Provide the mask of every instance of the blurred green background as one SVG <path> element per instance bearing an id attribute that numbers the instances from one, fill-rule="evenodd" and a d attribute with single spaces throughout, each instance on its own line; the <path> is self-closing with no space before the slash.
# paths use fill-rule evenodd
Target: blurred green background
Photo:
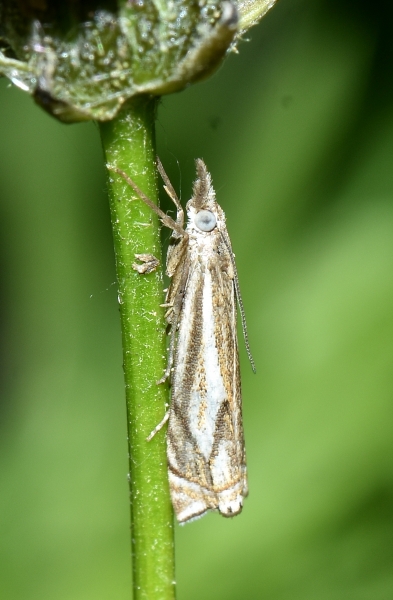
<path id="1" fill-rule="evenodd" d="M 213 514 L 176 531 L 178 600 L 222 599 L 305 600 L 391 600 L 393 596 L 393 314 L 393 106 L 392 102 L 393 10 L 391 2 L 340 0 L 281 0 L 211 80 L 162 99 L 157 127 L 158 151 L 175 187 L 188 199 L 194 174 L 193 158 L 203 157 L 211 171 L 235 250 L 257 374 L 253 375 L 242 346 L 241 353 L 250 492 L 242 515 L 230 521 Z M 2 80 L 0 122 L 1 392 L 0 417 L 0 597 L 9 600 L 124 600 L 130 597 L 130 562 L 126 430 L 120 334 L 109 213 L 98 130 L 94 124 L 62 125 L 45 115 L 28 97 Z"/>

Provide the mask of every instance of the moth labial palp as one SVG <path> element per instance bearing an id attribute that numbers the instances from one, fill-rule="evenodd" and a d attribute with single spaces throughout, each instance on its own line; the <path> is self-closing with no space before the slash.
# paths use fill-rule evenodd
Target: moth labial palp
<path id="1" fill-rule="evenodd" d="M 202 159 L 196 159 L 197 178 L 193 186 L 193 194 L 187 205 L 187 224 L 184 229 L 184 212 L 174 189 L 158 158 L 157 166 L 164 183 L 164 188 L 177 208 L 176 221 L 162 212 L 136 185 L 122 170 L 107 166 L 122 176 L 133 188 L 142 200 L 158 214 L 162 223 L 172 230 L 166 264 L 167 273 L 171 280 L 165 299 L 166 319 L 170 327 L 170 338 L 167 367 L 158 384 L 169 378 L 171 385 L 171 401 L 169 409 L 162 420 L 146 439 L 150 441 L 168 420 L 167 441 L 167 453 L 171 499 L 179 523 L 184 523 L 202 516 L 209 510 L 218 510 L 223 516 L 231 517 L 241 512 L 244 498 L 248 495 L 246 462 L 242 418 L 241 386 L 237 334 L 237 303 L 240 311 L 246 348 L 254 373 L 255 369 L 249 346 L 245 319 L 234 256 L 226 227 L 225 214 L 217 202 L 210 175 Z"/>

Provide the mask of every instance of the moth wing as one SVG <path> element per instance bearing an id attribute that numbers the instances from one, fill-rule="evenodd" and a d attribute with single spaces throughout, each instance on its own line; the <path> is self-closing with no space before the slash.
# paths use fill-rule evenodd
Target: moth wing
<path id="1" fill-rule="evenodd" d="M 220 512 L 226 516 L 231 516 L 241 511 L 243 498 L 248 494 L 242 412 L 241 382 L 237 333 L 237 311 L 235 290 L 231 265 L 227 262 L 225 268 L 217 264 L 211 279 L 217 283 L 218 290 L 213 295 L 217 300 L 214 309 L 215 317 L 215 335 L 217 347 L 221 349 L 218 354 L 219 362 L 219 368 L 226 394 L 216 418 L 216 432 L 210 462 L 213 484 L 218 497 Z"/>
<path id="2" fill-rule="evenodd" d="M 243 430 L 241 420 L 241 396 L 236 324 L 236 301 L 230 263 L 223 255 L 222 261 L 215 256 L 213 261 L 197 261 L 189 274 L 179 324 L 168 433 L 168 455 L 172 500 L 179 521 L 183 522 L 201 515 L 209 509 L 217 509 L 226 516 L 237 514 L 242 509 L 242 500 L 247 488 L 246 481 Z"/>

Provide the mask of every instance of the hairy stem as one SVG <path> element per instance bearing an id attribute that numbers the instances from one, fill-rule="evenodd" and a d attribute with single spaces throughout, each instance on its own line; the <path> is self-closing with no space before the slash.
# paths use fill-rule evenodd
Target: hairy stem
<path id="1" fill-rule="evenodd" d="M 165 432 L 161 430 L 149 443 L 145 439 L 163 417 L 168 396 L 167 385 L 156 385 L 165 367 L 165 326 L 162 307 L 163 289 L 161 269 L 145 274 L 138 273 L 131 265 L 137 261 L 134 254 L 151 254 L 161 260 L 158 217 L 116 173 L 108 170 L 109 192 L 117 274 L 122 333 L 124 370 L 126 394 L 130 474 L 131 531 L 134 600 L 171 600 L 175 597 L 174 580 L 173 512 L 170 501 L 167 471 Z M 126 172 L 149 198 L 157 202 L 154 123 L 157 99 L 141 96 L 127 103 L 115 120 L 100 125 L 103 146 L 107 163 Z"/>

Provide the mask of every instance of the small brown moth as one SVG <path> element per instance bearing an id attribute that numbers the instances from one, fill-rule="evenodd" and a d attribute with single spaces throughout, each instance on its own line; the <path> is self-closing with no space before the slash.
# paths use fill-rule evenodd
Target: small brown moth
<path id="1" fill-rule="evenodd" d="M 184 230 L 184 210 L 158 158 L 157 166 L 164 183 L 164 189 L 177 207 L 176 222 L 158 208 L 122 170 L 110 166 L 130 184 L 143 201 L 158 214 L 163 224 L 172 230 L 166 265 L 167 273 L 171 280 L 164 305 L 168 308 L 166 315 L 171 334 L 167 368 L 159 384 L 170 378 L 171 384 L 171 404 L 162 421 L 146 439 L 151 439 L 168 420 L 167 451 L 171 499 L 179 523 L 184 523 L 202 516 L 209 510 L 218 510 L 223 516 L 231 517 L 241 512 L 244 500 L 248 492 L 242 418 L 242 405 L 237 333 L 237 301 L 240 311 L 246 348 L 254 373 L 255 368 L 249 347 L 245 318 L 234 257 L 225 222 L 225 214 L 217 202 L 210 175 L 202 159 L 196 159 L 197 178 L 194 184 L 192 197 L 187 204 L 188 223 Z"/>

